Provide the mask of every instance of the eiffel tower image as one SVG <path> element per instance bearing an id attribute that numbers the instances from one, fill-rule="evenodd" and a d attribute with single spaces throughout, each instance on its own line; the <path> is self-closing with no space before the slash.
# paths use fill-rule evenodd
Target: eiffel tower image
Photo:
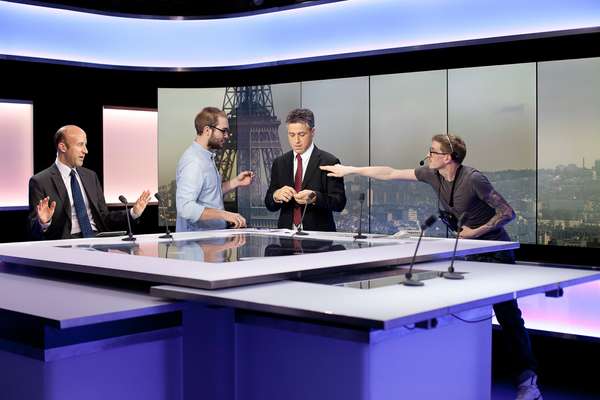
<path id="1" fill-rule="evenodd" d="M 250 170 L 255 173 L 254 182 L 249 187 L 240 189 L 237 193 L 237 204 L 238 212 L 246 218 L 249 226 L 273 228 L 277 226 L 278 213 L 271 213 L 264 207 L 264 197 L 269 185 L 272 162 L 283 153 L 279 139 L 278 129 L 281 122 L 275 114 L 271 89 L 270 85 L 255 86 L 227 87 L 223 104 L 223 110 L 228 117 L 230 128 L 233 134 L 230 139 L 216 155 L 216 164 L 224 180 L 230 179 L 241 171 Z M 225 199 L 228 203 L 236 200 L 236 192 L 231 192 Z"/>

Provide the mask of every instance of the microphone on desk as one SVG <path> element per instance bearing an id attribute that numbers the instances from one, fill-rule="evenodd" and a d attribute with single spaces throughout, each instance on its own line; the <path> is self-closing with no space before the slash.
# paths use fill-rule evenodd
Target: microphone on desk
<path id="1" fill-rule="evenodd" d="M 435 215 L 430 215 L 420 226 L 421 230 L 408 272 L 405 275 L 405 279 L 403 283 L 406 286 L 422 286 L 425 284 L 420 281 L 412 279 L 412 271 L 416 257 L 420 242 L 425 231 L 427 229 L 433 225 L 437 221 L 437 217 Z"/>
<path id="2" fill-rule="evenodd" d="M 460 216 L 458 220 L 457 227 L 456 239 L 454 245 L 450 266 L 448 267 L 448 271 L 443 273 L 442 276 L 447 279 L 451 279 L 455 280 L 464 279 L 464 274 L 456 273 L 453 265 L 455 259 L 457 248 L 458 241 L 463 224 L 467 217 L 468 216 L 467 212 L 463 212 Z"/>
<path id="3" fill-rule="evenodd" d="M 300 223 L 298 227 L 298 231 L 294 233 L 296 234 L 294 235 L 308 235 L 308 233 L 307 233 L 302 230 L 303 228 L 303 221 L 306 211 L 308 204 L 311 204 L 316 196 L 315 192 L 311 192 L 305 204 L 304 205 L 303 213 L 302 214 Z"/>
<path id="4" fill-rule="evenodd" d="M 165 224 L 166 229 L 166 233 L 163 235 L 159 236 L 159 238 L 163 238 L 172 239 L 173 237 L 169 229 L 168 221 L 166 217 L 166 212 L 163 212 L 163 220 Z M 165 209 L 165 205 L 163 204 L 161 195 L 158 192 L 154 194 L 154 197 L 159 201 L 159 205 L 158 209 L 159 213 L 159 219 L 161 216 L 161 208 Z"/>
<path id="5" fill-rule="evenodd" d="M 363 204 L 365 200 L 365 193 L 360 193 L 359 198 L 360 206 L 360 210 L 359 225 L 358 234 L 353 236 L 355 240 L 356 239 L 364 239 L 368 238 L 366 236 L 362 234 L 362 222 Z"/>
<path id="6" fill-rule="evenodd" d="M 124 241 L 135 241 L 136 239 L 137 238 L 133 237 L 130 219 L 130 215 L 127 205 L 128 207 L 128 202 L 126 198 L 122 195 L 121 194 L 118 198 L 125 206 L 126 216 L 128 224 L 128 237 L 121 239 Z"/>

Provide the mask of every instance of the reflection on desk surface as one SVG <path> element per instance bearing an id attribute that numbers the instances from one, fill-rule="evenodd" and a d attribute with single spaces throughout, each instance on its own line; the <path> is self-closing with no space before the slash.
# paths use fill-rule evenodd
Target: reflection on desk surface
<path id="1" fill-rule="evenodd" d="M 342 241 L 310 238 L 301 236 L 284 237 L 250 234 L 234 234 L 224 237 L 189 239 L 155 242 L 128 242 L 109 244 L 58 246 L 65 248 L 71 248 L 141 256 L 217 263 L 241 261 L 264 257 L 322 253 L 351 249 L 390 245 L 395 243 L 378 243 L 359 241 Z"/>

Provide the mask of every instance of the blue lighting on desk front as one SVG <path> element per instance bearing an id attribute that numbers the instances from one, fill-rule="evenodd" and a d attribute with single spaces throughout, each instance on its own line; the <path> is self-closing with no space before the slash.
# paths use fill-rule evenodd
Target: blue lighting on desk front
<path id="1" fill-rule="evenodd" d="M 0 1 L 0 58 L 30 58 L 56 61 L 134 67 L 167 68 L 206 68 L 255 65 L 303 60 L 309 58 L 338 56 L 371 51 L 419 47 L 462 41 L 600 27 L 600 1 L 594 0 L 534 0 L 526 2 L 518 0 L 492 1 L 470 0 L 349 0 L 338 2 L 253 15 L 216 19 L 147 19 L 105 15 Z"/>

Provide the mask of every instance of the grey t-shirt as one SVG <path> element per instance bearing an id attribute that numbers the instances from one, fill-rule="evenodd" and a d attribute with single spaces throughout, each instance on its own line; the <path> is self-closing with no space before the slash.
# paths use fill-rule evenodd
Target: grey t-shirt
<path id="1" fill-rule="evenodd" d="M 474 229 L 486 224 L 496 213 L 495 209 L 484 201 L 494 189 L 488 179 L 480 172 L 474 168 L 463 165 L 457 172 L 455 179 L 456 183 L 448 181 L 435 170 L 425 167 L 415 168 L 415 174 L 418 180 L 431 185 L 438 195 L 439 208 L 449 212 L 457 218 L 467 211 L 467 215 L 464 225 Z M 478 238 L 490 240 L 511 240 L 503 227 L 493 230 Z M 449 205 L 453 198 L 453 207 Z M 453 183 L 455 187 L 452 195 Z"/>

